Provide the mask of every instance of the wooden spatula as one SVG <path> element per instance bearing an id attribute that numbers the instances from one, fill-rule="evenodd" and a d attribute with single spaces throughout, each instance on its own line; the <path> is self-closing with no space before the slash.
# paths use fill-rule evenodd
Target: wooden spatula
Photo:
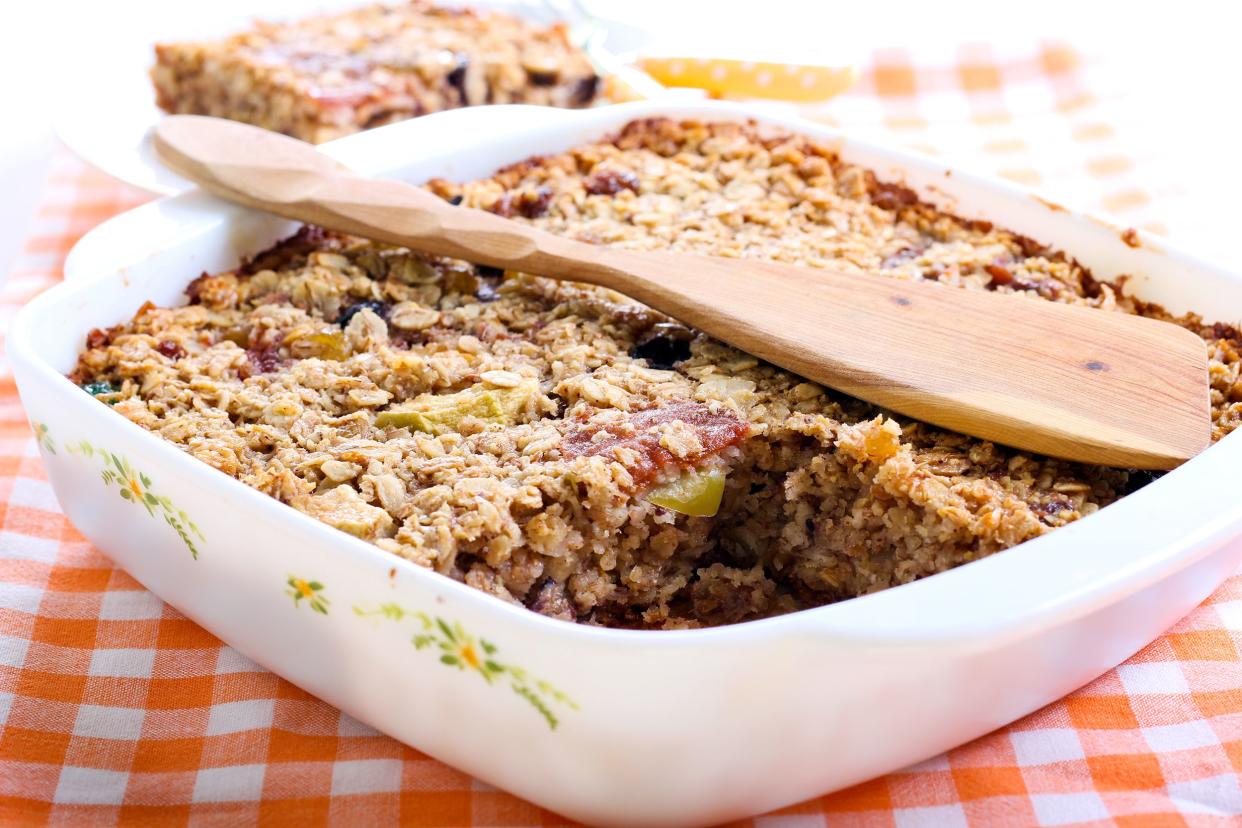
<path id="1" fill-rule="evenodd" d="M 176 116 L 163 119 L 156 129 L 156 148 L 163 162 L 220 197 L 283 216 L 433 254 L 614 289 L 769 362 L 865 400 L 950 429 L 1056 457 L 1115 466 L 1158 469 L 1172 468 L 1204 449 L 1210 441 L 1206 346 L 1199 336 L 1174 325 L 1126 314 L 1065 305 L 1024 297 L 759 261 L 656 252 L 632 252 L 570 240 L 479 210 L 453 206 L 424 190 L 398 181 L 359 178 L 306 143 L 251 126 L 207 117 Z"/>

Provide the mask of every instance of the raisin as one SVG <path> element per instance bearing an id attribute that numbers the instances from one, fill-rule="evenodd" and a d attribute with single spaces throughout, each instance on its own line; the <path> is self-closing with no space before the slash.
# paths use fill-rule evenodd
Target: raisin
<path id="1" fill-rule="evenodd" d="M 876 206 L 886 210 L 897 211 L 906 207 L 912 206 L 918 203 L 918 198 L 914 191 L 904 186 L 888 183 L 877 183 L 871 189 L 871 202 Z"/>
<path id="2" fill-rule="evenodd" d="M 122 326 L 115 326 L 105 329 L 94 328 L 88 334 L 86 340 L 87 349 L 97 349 L 107 347 L 122 330 Z"/>
<path id="3" fill-rule="evenodd" d="M 459 53 L 455 56 L 456 62 L 454 67 L 446 77 L 447 84 L 458 92 L 460 102 L 463 106 L 468 104 L 465 80 L 469 62 L 468 56 Z"/>
<path id="4" fill-rule="evenodd" d="M 1014 281 L 1014 277 L 1011 271 L 1002 265 L 998 264 L 989 264 L 984 268 L 990 277 L 990 286 L 1011 285 Z"/>
<path id="5" fill-rule="evenodd" d="M 269 373 L 280 367 L 283 361 L 277 349 L 271 348 L 263 348 L 261 349 L 248 349 L 247 356 L 253 373 Z"/>
<path id="6" fill-rule="evenodd" d="M 312 225 L 303 225 L 291 236 L 278 242 L 269 248 L 244 261 L 236 271 L 239 276 L 249 276 L 267 269 L 278 270 L 298 262 L 303 262 L 310 253 L 321 250 L 336 250 L 340 248 L 341 237 L 320 227 Z"/>
<path id="7" fill-rule="evenodd" d="M 570 97 L 570 102 L 571 106 L 584 106 L 592 102 L 595 98 L 598 92 L 600 82 L 600 78 L 595 75 L 581 79 L 574 87 Z"/>
<path id="8" fill-rule="evenodd" d="M 528 219 L 535 219 L 546 213 L 553 196 L 553 192 L 550 187 L 542 186 L 535 190 L 518 193 L 508 191 L 489 207 L 489 211 L 507 218 L 519 214 Z"/>
<path id="9" fill-rule="evenodd" d="M 194 305 L 200 304 L 200 293 L 206 281 L 212 277 L 205 270 L 201 275 L 190 282 L 186 287 L 184 291 L 185 295 L 189 298 L 189 304 Z"/>
<path id="10" fill-rule="evenodd" d="M 528 218 L 537 218 L 548 212 L 548 206 L 551 202 L 551 187 L 541 187 L 533 192 L 523 192 L 522 200 L 518 201 L 518 212 Z"/>
<path id="11" fill-rule="evenodd" d="M 166 357 L 174 360 L 185 356 L 185 350 L 177 343 L 170 340 L 161 340 L 156 347 L 157 352 Z"/>
<path id="12" fill-rule="evenodd" d="M 1151 483 L 1163 476 L 1166 473 L 1162 471 L 1142 470 L 1130 470 L 1128 474 L 1126 482 L 1122 490 L 1123 494 L 1129 495 Z"/>
<path id="13" fill-rule="evenodd" d="M 559 584 L 552 578 L 546 578 L 540 585 L 532 587 L 527 602 L 528 608 L 543 615 L 568 621 L 576 621 L 576 614 L 572 604 L 565 593 L 563 585 Z"/>
<path id="14" fill-rule="evenodd" d="M 600 170 L 593 173 L 583 184 L 588 193 L 598 195 L 615 195 L 623 189 L 629 189 L 635 193 L 639 192 L 639 179 L 630 171 Z"/>
<path id="15" fill-rule="evenodd" d="M 368 309 L 382 318 L 387 319 L 388 305 L 382 302 L 371 300 L 367 300 L 351 305 L 342 311 L 340 315 L 336 321 L 343 330 L 349 323 L 356 314 L 364 309 Z"/>
<path id="16" fill-rule="evenodd" d="M 553 196 L 551 188 L 542 186 L 533 192 L 524 193 L 519 201 L 517 209 L 521 215 L 529 219 L 538 218 L 546 213 Z"/>
<path id="17" fill-rule="evenodd" d="M 515 200 L 512 193 L 506 192 L 486 209 L 489 211 L 506 218 L 511 218 L 515 213 Z"/>
<path id="18" fill-rule="evenodd" d="M 493 302 L 500 298 L 499 290 L 504 280 L 504 273 L 503 269 L 482 265 L 476 265 L 474 295 L 478 301 L 485 303 Z"/>
<path id="19" fill-rule="evenodd" d="M 1052 517 L 1064 511 L 1069 511 L 1072 507 L 1072 502 L 1063 496 L 1054 496 L 1052 499 L 1030 505 L 1031 510 L 1044 517 Z"/>
<path id="20" fill-rule="evenodd" d="M 1054 254 L 1043 244 L 1028 237 L 1011 233 L 1011 237 L 1019 246 L 1022 253 L 1025 258 L 1030 258 L 1038 256 L 1046 256 L 1051 258 Z"/>
<path id="21" fill-rule="evenodd" d="M 690 345 L 692 334 L 688 329 L 675 323 L 659 323 L 653 327 L 648 336 L 631 349 L 630 356 L 635 359 L 645 359 L 650 367 L 661 370 L 672 370 L 676 364 L 689 358 L 691 352 Z"/>
<path id="22" fill-rule="evenodd" d="M 527 69 L 527 76 L 529 81 L 533 86 L 540 87 L 545 87 L 554 85 L 558 78 L 558 73 L 554 71 L 539 71 Z"/>
<path id="23" fill-rule="evenodd" d="M 1213 324 L 1211 328 L 1211 336 L 1215 339 L 1237 340 L 1242 339 L 1242 332 L 1236 327 L 1227 323 L 1222 323 L 1218 322 Z"/>

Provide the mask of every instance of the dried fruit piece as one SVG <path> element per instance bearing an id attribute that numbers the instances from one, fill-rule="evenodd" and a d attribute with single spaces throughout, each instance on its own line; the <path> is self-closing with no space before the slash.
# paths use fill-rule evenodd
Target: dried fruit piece
<path id="1" fill-rule="evenodd" d="M 155 350 L 164 356 L 170 359 L 175 360 L 185 356 L 186 352 L 180 344 L 170 340 L 163 340 L 157 345 Z"/>
<path id="2" fill-rule="evenodd" d="M 406 428 L 431 434 L 438 435 L 458 430 L 463 419 L 472 417 L 493 423 L 508 425 L 515 423 L 519 414 L 539 392 L 539 383 L 531 379 L 523 379 L 512 387 L 501 388 L 481 383 L 459 392 L 446 395 L 423 395 L 411 401 L 397 405 L 377 414 L 375 425 L 379 428 Z"/>
<path id="3" fill-rule="evenodd" d="M 693 334 L 687 327 L 674 323 L 657 323 L 646 338 L 631 349 L 630 356 L 635 359 L 645 359 L 651 368 L 662 370 L 672 370 L 676 364 L 689 358 L 691 354 L 690 344 Z"/>
<path id="4" fill-rule="evenodd" d="M 614 169 L 596 169 L 584 182 L 584 188 L 587 193 L 595 195 L 616 195 L 625 188 L 637 193 L 640 188 L 640 182 L 637 176 L 631 171 Z"/>
<path id="5" fill-rule="evenodd" d="M 647 501 L 672 511 L 691 516 L 711 517 L 715 515 L 719 509 L 724 492 L 725 476 L 719 468 L 709 470 L 689 470 L 674 480 L 649 490 L 645 496 Z"/>
<path id="6" fill-rule="evenodd" d="M 343 334 L 339 331 L 329 329 L 298 337 L 299 343 L 309 344 L 317 357 L 327 360 L 341 361 L 349 357 L 349 350 Z"/>
<path id="7" fill-rule="evenodd" d="M 476 269 L 477 277 L 477 285 L 474 296 L 481 302 L 491 302 L 500 298 L 499 289 L 504 280 L 504 270 L 479 264 Z"/>
<path id="8" fill-rule="evenodd" d="M 96 398 L 110 397 L 120 392 L 120 389 L 111 382 L 103 381 L 85 383 L 79 387 Z M 114 399 L 101 400 L 106 402 L 110 405 L 114 405 L 118 401 Z"/>
<path id="9" fill-rule="evenodd" d="M 659 407 L 630 414 L 622 424 L 603 429 L 585 423 L 576 424 L 567 431 L 562 443 L 562 452 L 568 457 L 604 455 L 617 458 L 617 449 L 625 449 L 626 466 L 638 490 L 674 470 L 683 470 L 700 465 L 709 456 L 743 442 L 749 434 L 749 424 L 727 408 L 715 411 L 707 405 L 698 402 L 686 401 L 665 404 Z M 688 457 L 678 457 L 661 443 L 662 426 L 680 421 L 693 429 L 703 451 Z M 607 435 L 600 435 L 601 430 L 607 431 Z"/>
<path id="10" fill-rule="evenodd" d="M 346 308 L 340 315 L 336 321 L 343 330 L 357 313 L 365 309 L 369 309 L 378 316 L 387 319 L 388 306 L 382 302 L 372 300 L 368 300 L 353 304 Z"/>

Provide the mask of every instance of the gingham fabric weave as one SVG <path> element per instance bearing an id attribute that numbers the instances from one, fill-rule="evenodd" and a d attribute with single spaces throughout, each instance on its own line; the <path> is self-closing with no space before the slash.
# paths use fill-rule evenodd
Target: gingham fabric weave
<path id="1" fill-rule="evenodd" d="M 390 822 L 429 826 L 567 825 L 566 821 L 459 773 L 356 722 L 247 660 L 146 591 L 88 544 L 62 516 L 49 485 L 7 367 L 0 372 L 0 824 L 372 824 Z M 1242 825 L 1242 576 L 1235 576 L 1206 603 L 1134 658 L 1069 697 L 1010 726 L 925 763 L 865 784 L 743 823 L 767 828 L 830 825 L 922 826 L 1061 825 Z M 1147 166 L 1109 112 L 1113 103 L 1069 50 L 1047 47 L 1001 61 L 974 47 L 939 63 L 901 53 L 879 53 L 853 92 L 815 113 L 1053 191 L 1072 204 L 1113 214 L 1125 223 L 1159 229 L 1160 210 L 1176 204 L 1177 190 L 1143 173 Z M 63 155 L 56 163 L 32 237 L 0 300 L 0 331 L 24 302 L 59 279 L 61 262 L 73 240 L 99 221 L 144 199 Z"/>

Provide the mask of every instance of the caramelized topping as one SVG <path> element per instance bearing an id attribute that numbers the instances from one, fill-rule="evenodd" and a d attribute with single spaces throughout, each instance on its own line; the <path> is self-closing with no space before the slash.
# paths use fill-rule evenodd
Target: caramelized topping
<path id="1" fill-rule="evenodd" d="M 637 460 L 626 465 L 638 489 L 644 489 L 658 477 L 669 472 L 680 472 L 729 447 L 740 444 L 748 435 L 749 425 L 727 409 L 715 412 L 702 403 L 686 401 L 630 414 L 626 422 L 606 430 L 608 437 L 598 438 L 599 430 L 583 426 L 575 428 L 567 433 L 562 443 L 562 450 L 567 457 L 603 455 L 614 456 L 614 449 L 630 449 L 638 455 Z M 678 421 L 692 428 L 701 446 L 701 451 L 680 458 L 662 444 L 660 426 Z"/>

